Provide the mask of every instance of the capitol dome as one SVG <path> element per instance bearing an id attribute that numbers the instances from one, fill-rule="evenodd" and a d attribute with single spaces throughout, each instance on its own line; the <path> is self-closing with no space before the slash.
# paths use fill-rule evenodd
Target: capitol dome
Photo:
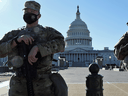
<path id="1" fill-rule="evenodd" d="M 86 29 L 87 29 L 87 24 L 86 26 L 85 22 L 80 19 L 76 19 L 70 24 L 69 29 L 79 27 L 77 26 L 82 27 Z"/>
<path id="2" fill-rule="evenodd" d="M 80 6 L 77 6 L 76 19 L 70 24 L 69 29 L 67 32 L 67 37 L 65 39 L 66 46 L 65 51 L 71 50 L 76 48 L 80 47 L 86 50 L 93 50 L 92 45 L 92 38 L 90 37 L 90 33 L 85 22 L 81 20 L 80 16 L 79 7 Z"/>

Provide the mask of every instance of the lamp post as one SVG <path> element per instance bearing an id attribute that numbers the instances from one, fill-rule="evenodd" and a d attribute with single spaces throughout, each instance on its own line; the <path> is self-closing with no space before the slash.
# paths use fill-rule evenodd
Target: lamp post
<path id="1" fill-rule="evenodd" d="M 109 56 L 110 64 L 110 71 L 112 69 L 111 62 L 111 56 Z"/>
<path id="2" fill-rule="evenodd" d="M 98 56 L 97 58 L 97 62 L 100 68 L 101 70 L 103 66 L 103 56 Z"/>
<path id="3" fill-rule="evenodd" d="M 68 66 L 68 61 L 66 61 L 66 69 Z"/>

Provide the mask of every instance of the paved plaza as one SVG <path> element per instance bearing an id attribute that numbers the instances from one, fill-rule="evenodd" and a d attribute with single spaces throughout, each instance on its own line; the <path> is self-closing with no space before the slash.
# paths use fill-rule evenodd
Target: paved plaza
<path id="1" fill-rule="evenodd" d="M 128 72 L 126 71 L 116 71 L 110 70 L 112 71 L 108 70 L 100 70 L 99 75 L 100 73 L 103 77 L 104 75 L 103 79 L 104 83 L 103 81 L 103 87 L 104 91 L 103 92 L 104 96 L 128 96 Z M 69 68 L 64 70 L 60 70 L 59 72 L 64 78 L 68 86 L 68 96 L 86 96 L 86 83 L 85 85 L 86 78 L 90 73 L 88 69 L 89 68 L 83 67 L 85 68 L 79 67 L 69 67 Z M 0 79 L 1 82 L 0 87 L 0 96 L 7 96 L 8 86 L 9 81 L 10 77 L 11 76 L 1 76 Z M 7 85 L 5 85 L 2 87 L 1 83 L 7 83 Z M 2 81 L 7 81 L 5 82 Z"/>
<path id="2" fill-rule="evenodd" d="M 103 76 L 104 76 L 103 79 L 103 90 L 104 88 L 103 95 L 106 96 L 128 96 L 128 72 L 126 71 L 116 71 L 110 70 L 112 71 L 108 70 L 100 70 L 99 73 L 100 74 Z M 86 77 L 90 74 L 91 74 L 88 69 L 88 68 L 73 67 L 69 67 L 69 68 L 63 71 L 62 69 L 59 73 L 64 77 L 64 78 L 68 85 L 68 89 L 69 91 L 68 96 L 86 96 L 86 83 L 85 85 Z"/>

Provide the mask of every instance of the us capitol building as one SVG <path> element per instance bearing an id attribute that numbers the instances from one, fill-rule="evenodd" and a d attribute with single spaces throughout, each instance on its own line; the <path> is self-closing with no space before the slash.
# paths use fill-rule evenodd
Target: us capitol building
<path id="1" fill-rule="evenodd" d="M 67 37 L 65 39 L 65 51 L 63 52 L 56 53 L 54 56 L 54 58 L 58 60 L 58 64 L 60 65 L 60 61 L 63 60 L 65 61 L 65 64 L 68 63 L 70 67 L 86 67 L 84 66 L 88 67 L 91 62 L 92 64 L 93 60 L 98 63 L 101 65 L 99 66 L 105 66 L 105 64 L 116 64 L 118 66 L 120 65 L 120 61 L 116 59 L 116 56 L 115 58 L 113 50 L 109 50 L 109 48 L 108 47 L 104 47 L 104 50 L 93 50 L 92 43 L 92 37 L 90 37 L 90 31 L 89 31 L 87 26 L 85 22 L 80 18 L 79 6 L 77 6 L 76 19 L 71 23 L 67 32 Z"/>

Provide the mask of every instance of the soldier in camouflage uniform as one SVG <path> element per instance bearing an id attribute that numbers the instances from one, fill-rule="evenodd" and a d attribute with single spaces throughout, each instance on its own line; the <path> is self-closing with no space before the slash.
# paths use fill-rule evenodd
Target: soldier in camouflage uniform
<path id="1" fill-rule="evenodd" d="M 124 70 L 127 70 L 128 66 L 128 32 L 126 32 L 120 39 L 116 45 L 114 46 L 115 50 L 114 48 L 114 53 L 116 57 L 118 60 L 122 60 L 122 62 L 121 69 L 123 66 Z"/>
<path id="2" fill-rule="evenodd" d="M 7 33 L 0 41 L 0 56 L 1 58 L 7 56 L 8 54 L 8 66 L 14 68 L 12 69 L 16 71 L 16 75 L 11 77 L 10 83 L 9 96 L 27 96 L 27 92 L 26 81 L 25 77 L 21 75 L 17 75 L 18 73 L 18 72 L 17 68 L 20 67 L 21 64 L 18 63 L 22 63 L 22 58 L 18 56 L 18 50 L 17 45 L 22 41 L 23 41 L 28 45 L 33 43 L 34 41 L 35 45 L 36 46 L 33 46 L 28 55 L 28 62 L 32 65 L 36 62 L 38 63 L 37 70 L 37 78 L 33 80 L 33 85 L 35 96 L 54 96 L 54 92 L 52 89 L 52 82 L 49 77 L 49 75 L 51 72 L 53 56 L 53 54 L 59 52 L 63 52 L 65 47 L 64 38 L 61 33 L 60 33 L 56 30 L 50 27 L 44 27 L 38 24 L 38 19 L 41 17 L 40 12 L 40 4 L 34 1 L 27 1 L 26 3 L 25 1 L 24 16 L 23 16 L 25 23 L 26 21 L 26 27 L 16 30 L 13 30 Z M 38 51 L 41 55 L 41 57 L 40 61 L 37 60 L 39 59 L 35 57 L 37 53 Z"/>

